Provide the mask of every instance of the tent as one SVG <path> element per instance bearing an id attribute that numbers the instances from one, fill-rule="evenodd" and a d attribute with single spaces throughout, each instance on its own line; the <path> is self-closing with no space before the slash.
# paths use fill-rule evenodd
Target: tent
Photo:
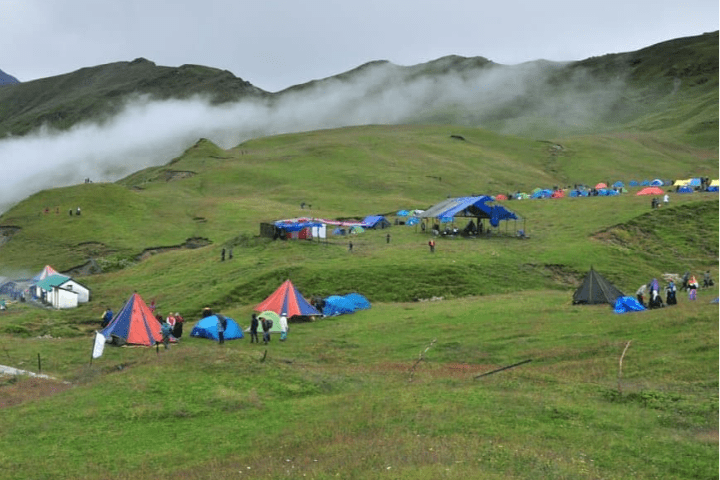
<path id="1" fill-rule="evenodd" d="M 614 307 L 614 312 L 618 314 L 626 313 L 632 311 L 642 311 L 646 308 L 641 304 L 640 304 L 636 298 L 629 296 L 623 296 L 617 298 Z"/>
<path id="2" fill-rule="evenodd" d="M 692 187 L 688 185 L 684 185 L 684 186 L 679 187 L 677 191 L 679 193 L 693 193 L 694 191 Z"/>
<path id="3" fill-rule="evenodd" d="M 415 225 L 419 223 L 419 219 L 418 218 L 413 216 L 414 217 L 410 217 L 405 223 L 405 225 L 410 226 Z"/>
<path id="4" fill-rule="evenodd" d="M 629 186 L 634 187 L 635 187 L 639 186 L 639 182 L 635 180 L 631 180 L 629 183 Z"/>
<path id="5" fill-rule="evenodd" d="M 624 183 L 621 181 L 617 181 L 611 185 L 615 188 L 620 188 L 625 187 Z"/>
<path id="6" fill-rule="evenodd" d="M 533 199 L 544 198 L 550 198 L 552 195 L 552 190 L 546 189 L 542 190 L 534 191 L 534 193 L 529 197 Z"/>
<path id="7" fill-rule="evenodd" d="M 655 179 L 650 182 L 650 186 L 654 186 L 659 187 L 664 185 L 664 181 L 660 179 Z"/>
<path id="8" fill-rule="evenodd" d="M 499 194 L 495 196 L 495 200 L 498 201 L 506 200 L 509 198 L 505 195 L 503 194 Z"/>
<path id="9" fill-rule="evenodd" d="M 323 315 L 330 316 L 353 313 L 358 310 L 369 309 L 370 305 L 369 301 L 362 295 L 356 293 L 353 293 L 342 296 L 334 295 L 324 299 Z"/>
<path id="10" fill-rule="evenodd" d="M 646 187 L 635 194 L 638 195 L 662 195 L 664 192 L 658 187 Z"/>
<path id="11" fill-rule="evenodd" d="M 396 213 L 397 216 L 406 217 L 410 215 L 410 212 L 407 210 L 401 210 Z"/>
<path id="12" fill-rule="evenodd" d="M 563 190 L 556 190 L 551 194 L 551 198 L 564 198 L 565 196 L 565 194 Z"/>
<path id="13" fill-rule="evenodd" d="M 602 182 L 597 184 L 593 187 L 596 189 L 602 189 L 607 188 L 607 184 L 606 184 Z"/>
<path id="14" fill-rule="evenodd" d="M 391 224 L 384 216 L 380 215 L 372 215 L 366 217 L 361 223 L 363 227 L 373 229 L 378 229 L 378 228 L 382 229 L 387 228 L 391 226 Z"/>
<path id="15" fill-rule="evenodd" d="M 617 298 L 625 295 L 598 273 L 591 267 L 582 284 L 574 293 L 573 298 L 573 304 L 595 304 L 606 303 L 614 305 Z"/>
<path id="16" fill-rule="evenodd" d="M 133 293 L 129 299 L 108 325 L 100 333 L 106 337 L 108 343 L 152 346 L 156 343 L 162 341 L 161 326 L 150 309 L 138 293 Z"/>
<path id="17" fill-rule="evenodd" d="M 36 283 L 52 275 L 57 275 L 60 273 L 57 271 L 49 265 L 46 265 L 41 272 L 36 275 L 32 278 L 33 283 Z"/>
<path id="18" fill-rule="evenodd" d="M 205 338 L 217 341 L 219 341 L 217 326 L 218 319 L 217 315 L 212 315 L 201 319 L 196 323 L 191 332 L 191 337 Z M 227 340 L 239 339 L 244 338 L 242 330 L 238 324 L 232 319 L 226 316 L 227 324 L 224 333 L 224 339 Z"/>
<path id="19" fill-rule="evenodd" d="M 254 307 L 254 310 L 261 312 L 268 310 L 272 311 L 278 314 L 286 313 L 288 319 L 294 316 L 306 316 L 321 315 L 321 313 L 308 303 L 294 286 L 290 280 L 286 280 L 280 287 L 262 302 Z"/>

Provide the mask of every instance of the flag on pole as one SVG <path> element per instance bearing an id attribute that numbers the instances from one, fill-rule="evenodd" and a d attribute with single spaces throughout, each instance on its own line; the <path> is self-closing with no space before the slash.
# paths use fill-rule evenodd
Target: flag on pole
<path id="1" fill-rule="evenodd" d="M 98 332 L 96 332 L 92 355 L 92 358 L 100 358 L 103 353 L 104 347 L 106 340 L 105 336 Z"/>

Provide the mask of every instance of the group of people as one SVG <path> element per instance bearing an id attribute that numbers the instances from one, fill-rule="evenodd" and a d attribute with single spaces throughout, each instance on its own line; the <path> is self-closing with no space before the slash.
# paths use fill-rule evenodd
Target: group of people
<path id="1" fill-rule="evenodd" d="M 664 304 L 660 291 L 660 286 L 657 279 L 653 278 L 651 281 L 640 286 L 636 293 L 637 299 L 639 303 L 650 308 L 659 308 L 668 305 L 673 305 L 677 304 L 677 293 L 678 289 L 672 278 L 664 288 L 666 297 Z M 687 291 L 689 300 L 695 300 L 700 285 L 695 276 L 690 274 L 690 272 L 686 272 L 682 278 L 682 284 L 679 290 Z M 703 288 L 708 288 L 715 285 L 708 270 L 704 275 Z M 645 296 L 649 291 L 649 294 L 646 305 Z"/>
<path id="2" fill-rule="evenodd" d="M 176 312 L 177 313 L 169 313 L 164 322 L 162 316 L 158 314 L 156 318 L 161 325 L 161 329 L 162 343 L 167 350 L 172 337 L 174 337 L 176 341 L 182 337 L 184 320 L 180 313 Z"/>
<path id="3" fill-rule="evenodd" d="M 271 340 L 271 330 L 274 324 L 272 320 L 264 317 L 258 317 L 254 312 L 251 317 L 250 331 L 251 337 L 251 343 L 259 343 L 258 333 L 258 329 L 261 328 L 263 333 L 263 343 L 268 344 Z M 279 323 L 281 334 L 280 341 L 286 341 L 289 327 L 288 328 L 287 314 L 283 312 L 280 316 Z"/>

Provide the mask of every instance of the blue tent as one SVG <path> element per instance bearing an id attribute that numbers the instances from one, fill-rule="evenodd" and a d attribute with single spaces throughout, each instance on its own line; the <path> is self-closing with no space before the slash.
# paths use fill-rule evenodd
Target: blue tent
<path id="1" fill-rule="evenodd" d="M 334 295 L 324 299 L 325 304 L 323 308 L 323 316 L 331 316 L 354 313 L 355 311 L 370 308 L 370 302 L 363 296 L 356 293 L 353 293 L 342 296 Z"/>
<path id="2" fill-rule="evenodd" d="M 643 180 L 640 185 L 643 186 L 650 186 L 650 181 L 648 180 Z"/>
<path id="3" fill-rule="evenodd" d="M 410 215 L 410 212 L 407 210 L 401 210 L 397 212 L 396 215 L 399 216 L 405 217 Z"/>
<path id="4" fill-rule="evenodd" d="M 629 296 L 622 296 L 617 299 L 615 303 L 614 310 L 615 313 L 620 314 L 629 312 L 634 311 L 640 311 L 645 310 L 645 307 L 638 302 L 636 298 Z"/>
<path id="5" fill-rule="evenodd" d="M 659 179 L 654 179 L 654 180 L 650 182 L 650 186 L 664 186 L 664 184 L 663 180 Z"/>
<path id="6" fill-rule="evenodd" d="M 699 186 L 701 186 L 702 183 L 700 178 L 691 178 L 689 184 L 689 185 L 694 187 Z"/>
<path id="7" fill-rule="evenodd" d="M 551 198 L 552 194 L 552 190 L 547 189 L 543 189 L 533 193 L 530 197 L 534 199 L 543 198 Z"/>
<path id="8" fill-rule="evenodd" d="M 692 187 L 688 185 L 684 185 L 684 186 L 679 187 L 677 192 L 680 193 L 693 193 L 693 189 Z"/>
<path id="9" fill-rule="evenodd" d="M 218 317 L 215 315 L 203 318 L 196 323 L 191 332 L 192 337 L 207 338 L 212 340 L 219 341 L 217 326 Z M 240 339 L 244 337 L 242 330 L 239 326 L 233 319 L 226 317 L 227 325 L 224 334 L 224 340 Z"/>
<path id="10" fill-rule="evenodd" d="M 613 184 L 612 183 L 612 187 L 617 188 L 621 188 L 625 186 L 623 182 L 622 181 L 618 181 Z"/>
<path id="11" fill-rule="evenodd" d="M 639 186 L 639 182 L 635 180 L 631 180 L 629 183 L 629 186 L 634 187 L 635 187 Z"/>
<path id="12" fill-rule="evenodd" d="M 419 219 L 416 217 L 411 217 L 406 221 L 405 225 L 410 226 L 415 225 L 419 223 Z"/>
<path id="13" fill-rule="evenodd" d="M 709 192 L 718 192 L 718 186 L 709 186 L 706 191 Z"/>
<path id="14" fill-rule="evenodd" d="M 372 215 L 366 217 L 360 224 L 365 228 L 375 229 L 379 228 L 383 229 L 391 226 L 391 224 L 384 216 L 380 215 Z"/>

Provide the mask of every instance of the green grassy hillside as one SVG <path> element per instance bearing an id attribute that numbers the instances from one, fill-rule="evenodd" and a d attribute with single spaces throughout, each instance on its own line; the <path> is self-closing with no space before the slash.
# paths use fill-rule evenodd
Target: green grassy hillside
<path id="1" fill-rule="evenodd" d="M 141 170 L 115 183 L 91 183 L 41 191 L 0 215 L 0 276 L 31 277 L 47 263 L 64 272 L 92 261 L 103 273 L 74 277 L 92 290 L 92 301 L 75 309 L 58 311 L 15 301 L 0 316 L 0 364 L 51 375 L 54 381 L 0 375 L 0 479 L 328 478 L 649 479 L 716 478 L 718 470 L 718 325 L 717 286 L 700 290 L 694 302 L 682 291 L 676 306 L 616 316 L 608 305 L 572 306 L 572 294 L 591 266 L 629 296 L 652 278 L 689 271 L 701 278 L 706 270 L 717 280 L 720 213 L 717 193 L 670 194 L 670 203 L 654 210 L 636 187 L 619 196 L 503 202 L 520 217 L 479 238 L 438 238 L 435 254 L 428 251 L 428 236 L 418 228 L 401 225 L 353 236 L 354 251 L 348 252 L 348 237 L 330 237 L 327 242 L 260 239 L 259 223 L 300 216 L 359 219 L 367 215 L 427 207 L 451 196 L 502 193 L 570 185 L 661 178 L 718 177 L 717 145 L 705 129 L 690 132 L 701 118 L 718 119 L 700 98 L 717 107 L 717 91 L 699 94 L 684 81 L 676 94 L 661 94 L 664 110 L 620 111 L 629 128 L 599 128 L 593 133 L 528 137 L 503 135 L 475 127 L 441 125 L 365 126 L 256 138 L 226 151 L 204 138 L 166 165 Z M 291 325 L 288 341 L 261 346 L 242 339 L 220 344 L 188 335 L 204 306 L 209 306 L 247 326 L 253 307 L 289 278 L 306 297 L 359 292 L 372 302 L 371 310 Z M 103 356 L 90 362 L 91 339 L 106 305 L 117 311 L 135 290 L 162 315 L 178 311 L 187 319 L 184 337 L 169 349 L 106 346 Z M 234 259 L 220 261 L 220 249 L 233 247 Z M 479 376 L 527 360 L 520 366 Z M 81 206 L 82 216 L 67 214 Z M 518 228 L 530 238 L 516 238 Z"/>

